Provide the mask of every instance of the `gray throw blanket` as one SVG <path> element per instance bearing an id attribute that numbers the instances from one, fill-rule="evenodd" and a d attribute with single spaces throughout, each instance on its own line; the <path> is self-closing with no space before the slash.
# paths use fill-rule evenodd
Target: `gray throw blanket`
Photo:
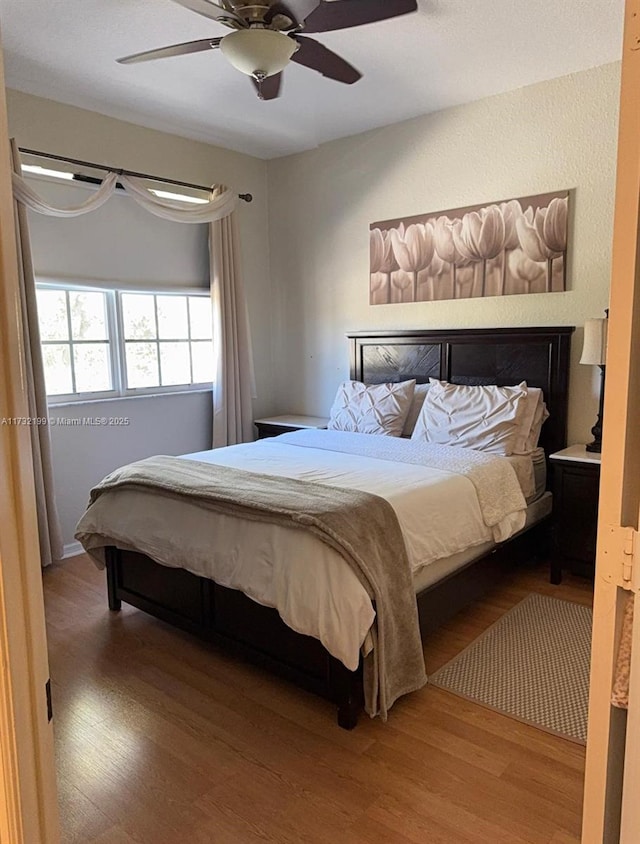
<path id="1" fill-rule="evenodd" d="M 376 607 L 376 618 L 372 632 L 374 648 L 364 661 L 365 710 L 372 716 L 379 715 L 386 720 L 388 710 L 400 696 L 420 688 L 426 681 L 416 602 L 404 541 L 394 510 L 386 500 L 373 494 L 294 479 L 271 476 L 200 462 L 165 456 L 157 456 L 130 464 L 110 474 L 91 491 L 89 507 L 104 493 L 123 488 L 143 488 L 163 496 L 188 498 L 197 505 L 232 516 L 300 528 L 312 533 L 339 553 L 356 574 Z"/>

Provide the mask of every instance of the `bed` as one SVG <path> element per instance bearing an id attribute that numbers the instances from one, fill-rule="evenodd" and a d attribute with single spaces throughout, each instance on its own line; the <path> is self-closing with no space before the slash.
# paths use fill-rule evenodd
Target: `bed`
<path id="1" fill-rule="evenodd" d="M 338 725 L 348 729 L 354 727 L 363 704 L 363 661 L 349 669 L 315 637 L 298 633 L 284 622 L 277 610 L 249 598 L 244 593 L 182 568 L 170 568 L 137 551 L 111 546 L 106 549 L 107 583 L 110 609 L 117 612 L 123 600 L 167 622 L 232 650 L 277 672 L 301 686 L 334 702 L 338 708 Z M 446 331 L 369 332 L 349 335 L 351 346 L 351 379 L 371 384 L 414 380 L 421 384 L 433 378 L 458 384 L 514 385 L 525 379 L 530 387 L 541 387 L 551 416 L 543 427 L 540 443 L 547 455 L 566 446 L 567 394 L 571 327 L 553 328 L 473 329 Z M 508 568 L 534 553 L 546 553 L 549 524 L 547 505 L 514 537 L 503 543 L 487 541 L 444 565 L 434 565 L 427 579 L 417 580 L 416 598 L 421 636 L 426 636 L 499 579 Z"/>

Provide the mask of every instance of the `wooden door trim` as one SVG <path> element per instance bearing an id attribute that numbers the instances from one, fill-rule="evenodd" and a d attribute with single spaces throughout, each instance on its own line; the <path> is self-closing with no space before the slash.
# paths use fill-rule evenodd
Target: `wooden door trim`
<path id="1" fill-rule="evenodd" d="M 598 523 L 588 736 L 583 813 L 582 844 L 597 844 L 618 840 L 622 793 L 620 772 L 624 742 L 624 718 L 612 718 L 611 693 L 617 645 L 621 624 L 622 590 L 605 579 L 607 538 L 612 526 L 637 526 L 640 491 L 640 431 L 636 422 L 640 411 L 640 397 L 632 385 L 640 383 L 640 364 L 631 350 L 639 348 L 640 330 L 640 285 L 635 282 L 639 272 L 638 235 L 640 220 L 640 109 L 637 99 L 640 82 L 640 0 L 626 0 L 624 29 L 617 174 L 607 359 L 607 379 L 604 404 L 604 423 Z"/>
<path id="2" fill-rule="evenodd" d="M 9 844 L 57 844 L 59 835 L 52 725 L 47 716 L 45 685 L 49 676 L 39 549 L 38 544 L 29 427 L 6 423 L 7 419 L 27 416 L 26 389 L 22 364 L 24 353 L 18 292 L 18 272 L 3 66 L 0 48 L 0 420 L 6 420 L 0 427 L 0 637 L 0 796 L 0 840 Z"/>

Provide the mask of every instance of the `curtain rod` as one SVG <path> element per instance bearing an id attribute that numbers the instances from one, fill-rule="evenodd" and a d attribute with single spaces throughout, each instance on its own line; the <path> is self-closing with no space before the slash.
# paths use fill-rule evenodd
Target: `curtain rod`
<path id="1" fill-rule="evenodd" d="M 120 168 L 113 167 L 58 155 L 26 148 L 18 147 L 21 153 L 63 162 L 75 165 L 88 167 L 113 173 L 146 179 L 162 183 L 204 191 L 211 193 L 211 187 L 161 177 Z M 253 197 L 250 193 L 238 194 L 240 199 L 248 203 L 252 202 Z M 79 180 L 89 180 L 91 177 L 80 177 Z"/>

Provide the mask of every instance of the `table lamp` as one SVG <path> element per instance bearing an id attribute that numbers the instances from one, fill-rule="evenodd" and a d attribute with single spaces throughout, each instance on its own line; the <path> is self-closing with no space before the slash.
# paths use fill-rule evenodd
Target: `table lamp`
<path id="1" fill-rule="evenodd" d="M 599 366 L 601 371 L 599 406 L 597 421 L 591 430 L 594 440 L 585 446 L 587 451 L 599 453 L 601 449 L 603 416 L 603 407 L 607 337 L 608 318 L 598 318 L 596 319 L 586 319 L 584 326 L 584 334 L 583 349 L 580 363 Z"/>

